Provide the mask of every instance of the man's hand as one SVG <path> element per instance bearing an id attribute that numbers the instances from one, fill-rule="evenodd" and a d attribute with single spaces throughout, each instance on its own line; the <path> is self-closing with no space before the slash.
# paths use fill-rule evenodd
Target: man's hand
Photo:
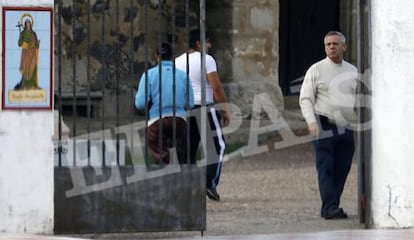
<path id="1" fill-rule="evenodd" d="M 308 126 L 309 133 L 313 136 L 318 138 L 320 134 L 320 130 L 319 126 L 317 122 L 311 122 L 313 123 L 309 123 Z"/>
<path id="2" fill-rule="evenodd" d="M 231 117 L 229 112 L 227 111 L 223 111 L 222 119 L 223 121 L 223 127 L 227 127 L 229 125 Z"/>

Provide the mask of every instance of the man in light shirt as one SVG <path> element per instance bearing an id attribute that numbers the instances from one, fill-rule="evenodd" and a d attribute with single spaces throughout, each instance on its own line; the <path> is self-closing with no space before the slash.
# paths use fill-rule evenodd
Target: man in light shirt
<path id="1" fill-rule="evenodd" d="M 347 218 L 347 213 L 340 207 L 340 200 L 348 174 L 352 164 L 352 160 L 355 148 L 354 141 L 353 132 L 350 124 L 356 121 L 356 115 L 355 111 L 357 86 L 358 79 L 357 68 L 343 59 L 343 54 L 346 49 L 346 42 L 345 37 L 342 33 L 334 31 L 329 31 L 324 38 L 326 58 L 312 65 L 307 71 L 300 92 L 299 102 L 302 113 L 307 123 L 310 134 L 314 137 L 314 144 L 320 196 L 322 201 L 321 212 L 321 217 L 328 219 L 340 219 Z"/>
<path id="2" fill-rule="evenodd" d="M 207 196 L 211 199 L 217 201 L 221 200 L 217 188 L 221 171 L 221 166 L 224 154 L 225 144 L 223 133 L 221 128 L 228 125 L 230 120 L 230 114 L 229 107 L 227 103 L 227 98 L 218 74 L 216 61 L 212 56 L 206 53 L 205 57 L 206 81 L 203 83 L 201 64 L 201 44 L 200 29 L 194 29 L 189 34 L 189 48 L 188 52 L 182 54 L 175 59 L 176 68 L 188 72 L 192 85 L 194 93 L 194 107 L 191 114 L 190 121 L 190 161 L 195 162 L 196 155 L 200 140 L 200 133 L 204 130 L 200 129 L 201 117 L 200 111 L 202 103 L 202 89 L 204 84 L 205 88 L 205 101 L 208 119 L 207 124 L 207 147 L 213 145 L 214 149 L 207 148 L 207 163 L 206 173 L 207 177 L 206 182 L 207 186 Z M 207 51 L 211 46 L 210 39 L 206 35 L 206 45 Z M 218 108 L 215 104 L 220 104 L 220 111 Z M 187 56 L 189 60 L 187 63 Z"/>

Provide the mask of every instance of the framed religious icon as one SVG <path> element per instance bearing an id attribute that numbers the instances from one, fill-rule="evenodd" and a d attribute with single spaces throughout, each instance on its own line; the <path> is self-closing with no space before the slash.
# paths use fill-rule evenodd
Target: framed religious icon
<path id="1" fill-rule="evenodd" d="M 53 8 L 25 7 L 3 7 L 2 12 L 3 21 L 2 24 L 2 55 L 3 59 L 2 64 L 2 108 L 14 110 L 27 109 L 52 109 L 53 95 Z"/>

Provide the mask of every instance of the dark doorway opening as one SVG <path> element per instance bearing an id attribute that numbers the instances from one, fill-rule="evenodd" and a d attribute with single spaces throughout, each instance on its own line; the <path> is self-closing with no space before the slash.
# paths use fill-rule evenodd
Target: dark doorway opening
<path id="1" fill-rule="evenodd" d="M 339 30 L 339 12 L 340 0 L 280 0 L 280 28 L 279 37 L 280 41 L 279 46 L 280 52 L 279 75 L 279 82 L 284 95 L 295 95 L 299 94 L 300 87 L 305 73 L 308 67 L 315 62 L 325 57 L 323 45 L 323 38 L 326 33 L 331 30 Z"/>

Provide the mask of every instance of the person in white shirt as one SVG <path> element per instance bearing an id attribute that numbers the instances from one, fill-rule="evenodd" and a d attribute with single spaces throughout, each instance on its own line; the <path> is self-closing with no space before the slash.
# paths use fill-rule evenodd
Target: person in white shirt
<path id="1" fill-rule="evenodd" d="M 217 65 L 215 59 L 210 55 L 206 53 L 205 58 L 206 65 L 205 66 L 207 75 L 205 85 L 205 101 L 207 109 L 207 114 L 208 118 L 207 125 L 209 127 L 206 132 L 207 140 L 207 147 L 214 146 L 215 149 L 207 149 L 207 153 L 205 153 L 207 160 L 206 178 L 207 195 L 211 200 L 220 201 L 220 196 L 217 191 L 217 187 L 221 172 L 221 166 L 224 154 L 225 144 L 224 137 L 221 128 L 228 125 L 230 121 L 230 113 L 226 95 L 219 77 L 217 70 Z M 194 96 L 194 102 L 195 106 L 191 112 L 190 123 L 190 161 L 195 164 L 197 151 L 200 141 L 200 127 L 201 119 L 202 91 L 203 84 L 202 81 L 201 56 L 201 43 L 200 30 L 196 29 L 189 32 L 189 48 L 188 52 L 182 54 L 175 59 L 176 68 L 188 72 L 189 77 L 193 88 Z M 211 46 L 210 39 L 206 35 L 206 45 L 207 51 Z M 216 108 L 215 104 L 220 104 L 220 111 Z M 215 144 L 210 144 L 211 140 Z M 187 63 L 187 56 L 189 60 Z"/>
<path id="2" fill-rule="evenodd" d="M 353 131 L 350 124 L 356 122 L 356 111 L 355 113 L 358 77 L 357 68 L 343 59 L 343 54 L 346 49 L 346 42 L 345 37 L 342 33 L 335 31 L 329 31 L 324 38 L 326 58 L 312 65 L 307 71 L 300 92 L 299 102 L 302 113 L 307 123 L 310 134 L 315 138 L 314 143 L 320 195 L 322 201 L 321 212 L 321 217 L 328 219 L 336 219 L 347 218 L 347 213 L 340 207 L 340 200 L 348 174 L 352 164 L 352 160 L 355 149 Z"/>

